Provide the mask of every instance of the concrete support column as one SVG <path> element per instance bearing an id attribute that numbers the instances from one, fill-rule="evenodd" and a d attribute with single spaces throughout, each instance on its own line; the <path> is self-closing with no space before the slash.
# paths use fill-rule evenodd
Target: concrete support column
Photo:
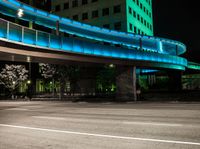
<path id="1" fill-rule="evenodd" d="M 171 70 L 173 71 L 168 71 L 169 82 L 168 87 L 168 88 L 170 92 L 175 92 L 183 90 L 182 89 L 182 72 L 180 71 L 175 71 Z"/>
<path id="2" fill-rule="evenodd" d="M 117 86 L 116 95 L 116 99 L 120 101 L 135 101 L 137 100 L 136 89 L 136 67 L 128 66 L 118 66 L 117 69 L 116 86 Z"/>
<path id="3" fill-rule="evenodd" d="M 39 64 L 37 63 L 31 63 L 31 78 L 32 90 L 32 94 L 35 95 L 36 93 L 36 80 L 38 75 L 39 69 Z"/>

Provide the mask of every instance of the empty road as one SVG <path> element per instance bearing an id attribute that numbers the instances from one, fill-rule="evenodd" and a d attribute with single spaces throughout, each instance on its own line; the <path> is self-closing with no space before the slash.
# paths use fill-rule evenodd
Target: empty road
<path id="1" fill-rule="evenodd" d="M 46 102 L 33 101 L 27 102 L 14 102 L 0 101 L 0 149 L 200 149 L 200 103 L 126 103 L 122 104 L 110 103 L 88 103 L 54 102 Z"/>

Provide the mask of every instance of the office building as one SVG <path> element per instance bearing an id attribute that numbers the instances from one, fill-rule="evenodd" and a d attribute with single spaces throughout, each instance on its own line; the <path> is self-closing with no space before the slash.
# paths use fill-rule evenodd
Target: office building
<path id="1" fill-rule="evenodd" d="M 153 25 L 152 4 L 152 0 L 96 0 L 53 0 L 51 1 L 52 5 L 52 12 L 60 16 L 65 17 L 82 22 L 87 23 L 92 25 L 120 31 L 133 33 L 153 36 Z"/>

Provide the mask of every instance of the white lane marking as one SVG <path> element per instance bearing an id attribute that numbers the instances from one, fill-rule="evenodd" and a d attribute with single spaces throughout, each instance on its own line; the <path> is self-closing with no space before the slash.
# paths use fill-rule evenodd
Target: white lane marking
<path id="1" fill-rule="evenodd" d="M 59 117 L 55 117 L 41 116 L 31 116 L 34 118 L 44 119 L 55 120 L 66 120 L 66 118 Z"/>
<path id="2" fill-rule="evenodd" d="M 128 122 L 124 121 L 123 124 L 136 125 L 148 125 L 161 126 L 166 126 L 175 127 L 179 127 L 184 126 L 182 124 L 178 124 L 166 123 L 161 123 L 155 122 L 157 123 L 153 122 L 130 122 L 126 121 Z"/>
<path id="3" fill-rule="evenodd" d="M 12 128 L 27 129 L 31 130 L 42 131 L 58 133 L 70 134 L 86 136 L 100 137 L 105 138 L 119 139 L 130 140 L 143 141 L 154 142 L 167 143 L 180 144 L 191 145 L 195 145 L 200 146 L 200 143 L 196 142 L 188 142 L 182 141 L 166 140 L 157 139 L 143 138 L 130 137 L 120 136 L 108 135 L 102 134 L 86 133 L 82 132 L 68 131 L 63 130 L 49 129 L 34 127 L 20 126 L 16 125 L 0 124 L 0 127 L 8 127 Z"/>
<path id="4" fill-rule="evenodd" d="M 21 108 L 12 108 L 8 109 L 4 109 L 6 110 L 10 110 L 23 111 L 27 111 L 29 109 Z"/>
<path id="5" fill-rule="evenodd" d="M 146 125 L 161 126 L 177 127 L 180 127 L 184 125 L 180 124 L 176 124 L 168 123 L 150 122 L 141 122 L 125 121 L 120 122 L 118 121 L 99 120 L 90 120 L 92 119 L 88 120 L 90 119 L 87 120 L 79 118 L 78 119 L 74 118 L 68 118 L 60 117 L 56 117 L 40 116 L 31 116 L 34 118 L 44 119 L 55 120 L 70 121 L 85 122 L 96 122 L 98 121 L 100 123 L 113 123 L 117 124 L 115 123 L 119 124 L 117 123 L 128 125 Z"/>

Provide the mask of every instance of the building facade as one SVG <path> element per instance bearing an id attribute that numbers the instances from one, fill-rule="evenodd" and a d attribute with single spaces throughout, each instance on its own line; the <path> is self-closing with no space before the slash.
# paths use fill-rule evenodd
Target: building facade
<path id="1" fill-rule="evenodd" d="M 52 5 L 52 12 L 60 16 L 66 17 L 75 20 L 86 23 L 96 26 L 102 27 L 115 30 L 127 32 L 152 36 L 153 34 L 153 25 L 152 4 L 152 0 L 96 0 L 53 0 L 51 1 Z"/>

